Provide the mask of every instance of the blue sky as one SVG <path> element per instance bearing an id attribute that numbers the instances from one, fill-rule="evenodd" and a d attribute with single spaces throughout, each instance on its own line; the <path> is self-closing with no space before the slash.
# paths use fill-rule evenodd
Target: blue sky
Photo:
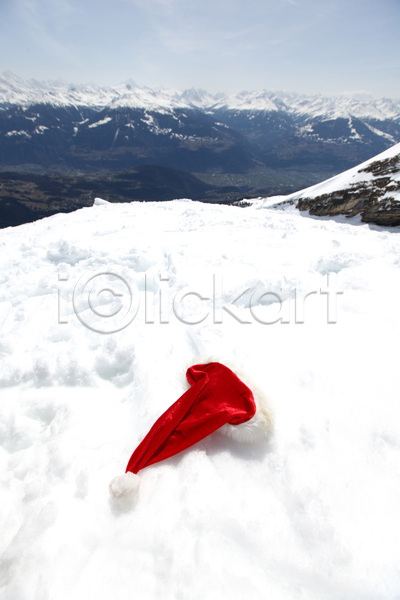
<path id="1" fill-rule="evenodd" d="M 212 92 L 266 89 L 328 94 L 357 91 L 368 92 L 377 96 L 400 97 L 400 0 L 91 0 L 0 0 L 0 73 L 9 70 L 26 79 L 57 79 L 77 83 L 90 82 L 107 85 L 133 80 L 138 84 L 152 87 L 203 88 Z"/>

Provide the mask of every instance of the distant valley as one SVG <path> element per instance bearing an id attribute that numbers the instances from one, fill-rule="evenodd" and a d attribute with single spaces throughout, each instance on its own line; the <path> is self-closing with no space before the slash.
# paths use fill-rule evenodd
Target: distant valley
<path id="1" fill-rule="evenodd" d="M 91 203 L 96 195 L 107 195 L 111 201 L 152 200 L 165 193 L 163 200 L 183 196 L 210 202 L 232 202 L 242 198 L 291 193 L 314 184 L 366 160 L 400 141 L 400 101 L 362 97 L 322 98 L 270 92 L 247 92 L 230 97 L 193 90 L 183 92 L 148 90 L 128 83 L 113 89 L 25 82 L 8 73 L 0 77 L 0 171 L 2 175 L 0 189 L 0 210 L 2 223 L 13 222 L 11 209 L 27 218 L 29 211 L 36 216 Z M 36 191 L 33 209 L 23 197 L 29 186 Z M 57 187 L 61 196 L 47 191 Z"/>

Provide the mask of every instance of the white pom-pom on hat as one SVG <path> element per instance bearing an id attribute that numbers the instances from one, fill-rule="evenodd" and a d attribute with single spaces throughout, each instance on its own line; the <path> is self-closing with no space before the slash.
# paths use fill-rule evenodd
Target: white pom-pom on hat
<path id="1" fill-rule="evenodd" d="M 110 494 L 116 498 L 126 498 L 134 496 L 137 492 L 139 488 L 140 484 L 140 478 L 138 475 L 131 472 L 127 472 L 123 475 L 117 476 L 110 482 L 109 486 Z"/>

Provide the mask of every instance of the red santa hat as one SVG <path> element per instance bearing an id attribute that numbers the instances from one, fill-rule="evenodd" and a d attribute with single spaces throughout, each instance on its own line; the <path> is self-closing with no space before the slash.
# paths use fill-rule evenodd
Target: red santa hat
<path id="1" fill-rule="evenodd" d="M 117 497 L 129 496 L 138 490 L 140 479 L 137 473 L 145 467 L 171 457 L 193 445 L 219 429 L 235 439 L 248 441 L 260 435 L 264 436 L 270 432 L 272 424 L 271 412 L 265 398 L 260 392 L 255 393 L 228 367 L 218 362 L 212 362 L 205 364 L 197 364 L 187 368 L 186 377 L 191 387 L 172 405 L 158 419 L 133 453 L 126 468 L 126 474 L 113 479 L 110 484 L 110 492 Z"/>

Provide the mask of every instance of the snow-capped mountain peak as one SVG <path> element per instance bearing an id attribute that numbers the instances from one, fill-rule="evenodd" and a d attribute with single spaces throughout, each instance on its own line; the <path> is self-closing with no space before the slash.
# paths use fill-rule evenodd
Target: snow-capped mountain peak
<path id="1" fill-rule="evenodd" d="M 102 108 L 109 107 L 117 108 L 121 107 L 144 108 L 149 110 L 194 108 L 205 109 L 220 109 L 242 111 L 257 111 L 272 112 L 281 111 L 294 115 L 331 119 L 355 117 L 381 120 L 388 119 L 400 119 L 400 100 L 380 99 L 364 94 L 327 97 L 319 95 L 310 96 L 286 92 L 275 92 L 266 90 L 244 91 L 234 94 L 212 94 L 204 90 L 192 89 L 185 90 L 163 89 L 154 89 L 138 86 L 133 80 L 111 87 L 83 84 L 78 85 L 68 84 L 58 81 L 53 82 L 25 81 L 8 71 L 0 77 L 0 104 L 27 106 L 37 104 L 50 104 L 60 106 L 81 106 Z"/>

